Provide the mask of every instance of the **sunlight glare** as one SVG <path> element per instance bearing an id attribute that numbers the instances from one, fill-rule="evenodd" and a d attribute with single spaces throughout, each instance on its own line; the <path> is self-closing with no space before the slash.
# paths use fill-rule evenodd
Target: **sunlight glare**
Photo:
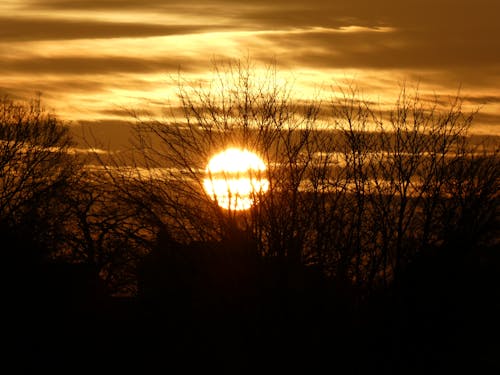
<path id="1" fill-rule="evenodd" d="M 265 163 L 254 153 L 247 150 L 243 150 L 235 148 L 230 148 L 214 156 L 209 162 L 206 168 L 207 177 L 203 181 L 205 191 L 221 207 L 225 209 L 238 211 L 250 209 L 255 202 L 256 195 L 267 191 L 269 187 L 269 180 L 260 176 L 266 169 Z"/>

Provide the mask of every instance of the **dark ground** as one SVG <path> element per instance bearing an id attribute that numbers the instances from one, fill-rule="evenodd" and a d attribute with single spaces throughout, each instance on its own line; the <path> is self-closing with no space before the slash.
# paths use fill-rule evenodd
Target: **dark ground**
<path id="1" fill-rule="evenodd" d="M 218 373 L 285 373 L 289 372 L 355 374 L 446 374 L 458 371 L 477 374 L 500 373 L 498 331 L 500 261 L 497 249 L 486 249 L 458 256 L 449 249 L 421 255 L 405 272 L 398 286 L 360 301 L 357 291 L 325 278 L 318 271 L 295 264 L 260 258 L 241 248 L 228 248 L 215 244 L 199 244 L 188 247 L 161 246 L 144 261 L 139 270 L 139 296 L 127 298 L 108 297 L 102 288 L 92 267 L 83 265 L 53 264 L 41 262 L 33 257 L 13 258 L 6 264 L 5 325 L 7 333 L 5 342 L 14 352 L 7 357 L 15 362 L 14 373 L 170 373 L 214 370 Z"/>

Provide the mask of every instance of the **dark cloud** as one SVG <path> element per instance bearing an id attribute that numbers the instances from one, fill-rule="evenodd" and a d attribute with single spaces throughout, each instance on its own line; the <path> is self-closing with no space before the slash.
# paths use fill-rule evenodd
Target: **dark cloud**
<path id="1" fill-rule="evenodd" d="M 0 95 L 4 94 L 18 98 L 28 98 L 33 97 L 39 94 L 42 94 L 43 98 L 54 96 L 54 95 L 58 96 L 60 92 L 84 93 L 87 94 L 94 92 L 104 91 L 110 86 L 101 80 L 95 80 L 91 79 L 83 80 L 77 77 L 71 79 L 67 77 L 65 79 L 45 80 L 36 80 L 30 79 L 29 83 L 25 82 L 23 84 L 5 85 L 0 86 Z"/>
<path id="2" fill-rule="evenodd" d="M 87 148 L 92 147 L 100 148 L 106 150 L 112 150 L 125 149 L 130 147 L 131 141 L 134 137 L 134 129 L 135 123 L 133 119 L 128 115 L 128 122 L 125 115 L 125 120 L 115 120 L 103 119 L 92 121 L 79 121 L 71 126 L 70 130 L 77 141 L 77 147 Z"/>
<path id="3" fill-rule="evenodd" d="M 160 0 L 150 0 L 146 2 L 142 2 L 130 0 L 32 0 L 28 2 L 27 7 L 32 8 L 60 10 L 82 9 L 103 10 L 134 9 L 142 9 L 161 8 L 174 5 L 179 3 L 178 1 Z M 189 0 L 184 1 L 189 4 Z"/>
<path id="4" fill-rule="evenodd" d="M 0 17 L 0 41 L 7 42 L 57 40 L 88 39 L 106 38 L 163 36 L 197 33 L 215 30 L 227 29 L 227 27 L 216 26 L 212 25 L 166 25 L 143 23 L 109 22 L 89 21 L 69 21 L 60 19 L 46 18 L 28 18 Z"/>
<path id="5" fill-rule="evenodd" d="M 168 58 L 155 59 L 146 57 L 122 57 L 108 56 L 88 57 L 82 56 L 80 57 L 47 57 L 21 58 L 10 58 L 0 60 L 0 73 L 26 73 L 30 74 L 37 73 L 45 74 L 70 75 L 76 74 L 81 75 L 106 74 L 111 75 L 114 73 L 143 73 L 174 72 L 179 70 L 188 71 L 194 66 L 194 61 L 189 59 L 176 58 L 172 57 Z"/>
<path id="6" fill-rule="evenodd" d="M 467 99 L 470 104 L 499 104 L 499 99 L 494 95 L 487 96 L 484 92 L 491 92 L 500 82 L 500 24 L 497 20 L 500 9 L 500 1 L 494 0 L 307 0 L 204 0 L 151 0 L 142 2 L 135 0 L 33 0 L 22 2 L 31 15 L 41 10 L 39 17 L 0 16 L 0 40 L 4 49 L 0 63 L 0 74 L 22 77 L 25 74 L 45 74 L 62 78 L 34 86 L 62 92 L 104 91 L 119 84 L 113 81 L 114 74 L 131 73 L 143 74 L 175 71 L 179 69 L 198 72 L 209 68 L 209 53 L 226 54 L 238 45 L 256 59 L 267 62 L 274 57 L 280 65 L 293 68 L 309 67 L 320 71 L 324 69 L 357 69 L 369 71 L 370 76 L 390 70 L 406 75 L 409 79 L 452 90 L 464 83 L 464 93 L 471 87 L 479 93 Z M 227 50 L 210 50 L 197 43 L 187 46 L 171 44 L 173 50 L 163 57 L 152 57 L 146 48 L 143 53 L 114 50 L 111 39 L 108 50 L 104 43 L 85 56 L 60 56 L 56 57 L 35 48 L 32 56 L 9 54 L 9 45 L 16 46 L 17 42 L 54 40 L 97 39 L 183 35 L 215 31 L 236 31 L 259 31 L 255 34 L 224 35 L 233 43 Z M 132 23 L 91 20 L 92 10 L 98 16 L 119 14 L 137 20 Z M 77 16 L 80 10 L 89 11 L 84 14 L 89 19 L 63 19 L 65 11 L 75 11 L 72 16 Z M 160 24 L 161 16 L 168 16 L 185 25 Z M 481 118 L 485 123 L 500 123 L 498 116 L 488 115 Z M 131 88 L 148 90 L 148 83 L 129 82 Z M 105 75 L 111 77 L 102 83 L 92 75 Z M 149 13 L 155 14 L 155 24 L 144 15 Z M 379 77 L 386 82 L 394 77 Z M 113 56 L 105 56 L 108 51 L 113 52 Z M 44 17 L 51 12 L 54 16 Z"/>
<path id="7" fill-rule="evenodd" d="M 164 12 L 180 11 L 203 15 L 208 11 L 231 18 L 245 19 L 251 22 L 256 21 L 265 27 L 269 25 L 319 25 L 332 20 L 357 20 L 365 24 L 374 24 L 387 23 L 401 25 L 421 26 L 434 24 L 445 29 L 447 25 L 461 26 L 470 29 L 487 24 L 491 20 L 495 20 L 500 9 L 500 3 L 494 0 L 408 0 L 404 1 L 396 0 L 375 1 L 371 0 L 304 0 L 254 0 L 250 1 L 236 0 L 185 0 L 181 2 L 172 0 L 149 0 L 145 2 L 139 2 L 135 0 L 36 0 L 28 3 L 30 8 L 36 7 L 54 10 L 71 10 L 75 9 L 98 10 L 128 10 L 132 9 Z M 496 22 L 489 25 L 496 28 Z"/>
<path id="8" fill-rule="evenodd" d="M 154 11 L 171 15 L 197 15 L 209 20 L 211 16 L 224 17 L 224 25 L 232 25 L 233 29 L 268 30 L 289 30 L 299 28 L 321 27 L 338 29 L 342 27 L 354 25 L 368 27 L 390 26 L 397 31 L 390 33 L 299 33 L 262 36 L 282 49 L 288 49 L 283 59 L 296 64 L 323 67 L 415 68 L 424 69 L 469 67 L 473 69 L 488 66 L 500 66 L 500 39 L 494 36 L 500 35 L 500 23 L 495 19 L 500 10 L 500 2 L 489 0 L 470 1 L 466 0 L 387 0 L 383 2 L 368 0 L 344 0 L 340 1 L 310 0 L 306 2 L 297 0 L 279 0 L 271 2 L 262 0 L 244 1 L 215 0 L 202 2 L 191 0 L 181 2 L 170 0 L 152 0 L 144 3 L 130 0 L 39 0 L 30 5 L 51 9 L 73 9 L 129 11 L 133 9 Z M 11 20 L 12 25 L 6 24 L 0 31 L 0 38 L 29 39 L 105 38 L 131 36 L 173 35 L 225 29 L 214 25 L 196 25 L 176 26 L 145 24 L 52 21 L 44 20 Z"/>
<path id="9" fill-rule="evenodd" d="M 481 105 L 494 104 L 500 104 L 500 96 L 488 95 L 486 95 L 472 96 L 469 95 L 464 98 L 468 101 L 472 103 Z"/>
<path id="10" fill-rule="evenodd" d="M 380 32 L 366 31 L 347 33 L 323 31 L 302 33 L 261 35 L 260 37 L 276 44 L 286 51 L 283 60 L 317 67 L 344 68 L 348 67 L 357 68 L 384 68 L 391 69 L 395 68 L 404 69 L 408 68 L 431 69 L 442 67 L 460 68 L 469 67 L 474 68 L 488 66 L 499 66 L 500 60 L 500 39 L 488 41 L 484 40 L 473 43 L 466 38 L 462 39 L 448 38 L 441 37 L 441 43 L 432 43 L 433 35 L 422 32 L 410 32 L 397 29 L 392 32 Z"/>
<path id="11" fill-rule="evenodd" d="M 492 113 L 485 113 L 480 111 L 475 117 L 475 123 L 480 124 L 497 126 L 500 131 L 500 114 Z"/>

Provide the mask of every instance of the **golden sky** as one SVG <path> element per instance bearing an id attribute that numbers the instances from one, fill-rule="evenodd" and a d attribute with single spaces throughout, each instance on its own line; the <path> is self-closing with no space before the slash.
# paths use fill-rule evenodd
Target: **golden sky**
<path id="1" fill-rule="evenodd" d="M 280 70 L 294 78 L 296 91 L 306 96 L 317 88 L 334 86 L 343 81 L 353 80 L 360 86 L 366 99 L 384 103 L 392 101 L 402 83 L 419 84 L 421 91 L 446 99 L 460 90 L 470 108 L 482 108 L 474 128 L 474 132 L 500 135 L 500 21 L 500 0 L 278 0 L 211 0 L 205 1 L 133 0 L 0 0 L 0 92 L 27 98 L 40 90 L 46 104 L 62 117 L 75 123 L 87 121 L 105 124 L 127 120 L 121 108 L 138 108 L 166 103 L 173 92 L 172 76 L 180 71 L 188 77 L 201 78 L 208 72 L 214 58 L 250 56 L 255 62 L 276 60 Z"/>

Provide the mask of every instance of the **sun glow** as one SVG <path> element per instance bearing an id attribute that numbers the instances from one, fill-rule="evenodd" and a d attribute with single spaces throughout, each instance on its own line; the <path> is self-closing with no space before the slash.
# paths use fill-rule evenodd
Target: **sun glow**
<path id="1" fill-rule="evenodd" d="M 205 191 L 221 207 L 228 210 L 246 210 L 252 207 L 256 203 L 256 199 L 258 195 L 267 191 L 269 187 L 269 181 L 261 175 L 266 171 L 266 164 L 255 153 L 245 150 L 234 148 L 230 148 L 212 157 L 206 168 L 207 177 L 203 181 Z"/>

